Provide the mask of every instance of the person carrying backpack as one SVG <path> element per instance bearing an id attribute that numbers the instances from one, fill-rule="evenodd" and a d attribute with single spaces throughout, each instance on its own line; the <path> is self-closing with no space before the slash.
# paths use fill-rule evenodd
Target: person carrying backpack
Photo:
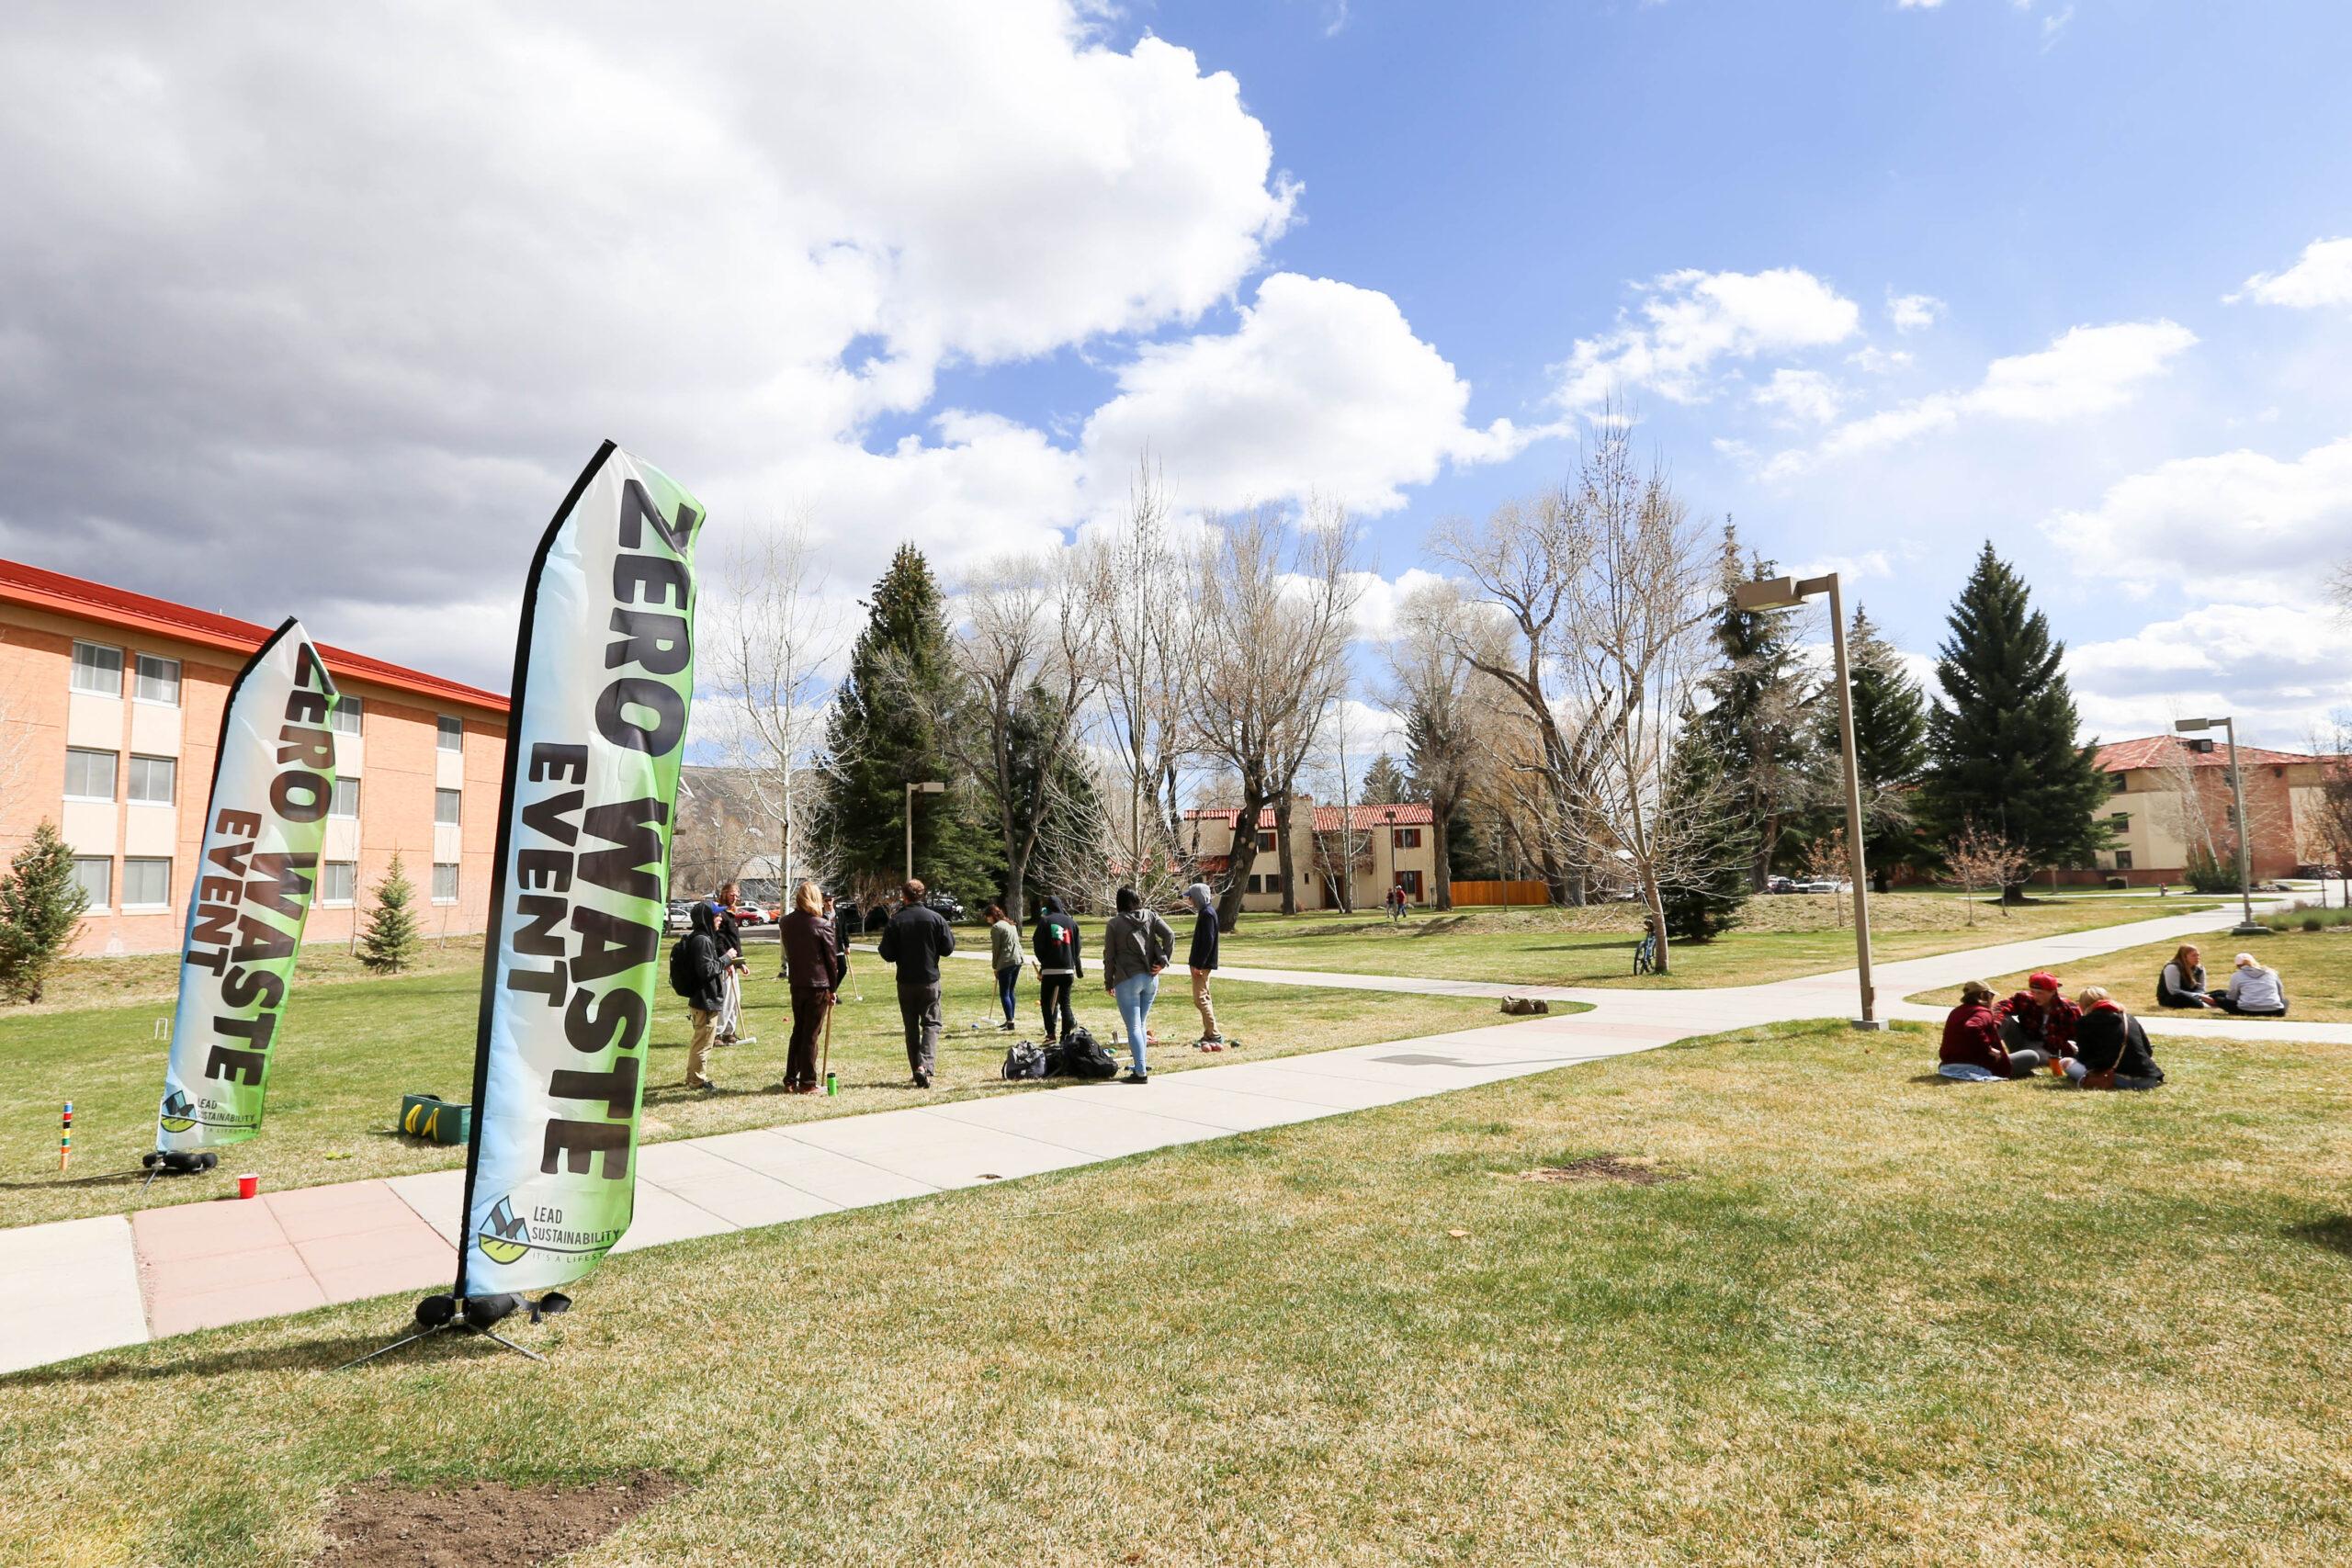
<path id="1" fill-rule="evenodd" d="M 1201 1021 L 1202 1032 L 1196 1047 L 1204 1051 L 1224 1051 L 1227 1044 L 1219 1032 L 1211 992 L 1212 976 L 1218 966 L 1220 930 L 1209 886 L 1198 881 L 1184 889 L 1184 900 L 1193 909 L 1194 919 L 1188 953 L 1193 998 Z"/>
<path id="2" fill-rule="evenodd" d="M 1056 897 L 1046 897 L 1032 935 L 1032 949 L 1040 972 L 1040 997 L 1046 1045 L 1069 1038 L 1078 1026 L 1070 1002 L 1075 979 L 1083 976 L 1082 943 L 1080 930 Z"/>
<path id="3" fill-rule="evenodd" d="M 687 1003 L 693 1032 L 685 1066 L 685 1088 L 705 1094 L 716 1093 L 717 1086 L 707 1074 L 707 1057 L 716 1042 L 719 1017 L 725 1007 L 724 981 L 728 966 L 718 945 L 713 907 L 707 902 L 697 902 L 692 908 L 690 931 L 673 946 L 669 971 L 673 990 Z"/>
<path id="4" fill-rule="evenodd" d="M 1149 1012 L 1157 993 L 1158 977 L 1169 963 L 1173 945 L 1173 931 L 1156 912 L 1144 908 L 1135 889 L 1122 886 L 1116 892 L 1116 911 L 1105 928 L 1104 989 L 1114 998 L 1128 1035 L 1133 1067 L 1122 1082 L 1139 1086 L 1148 1082 L 1147 1042 Z"/>

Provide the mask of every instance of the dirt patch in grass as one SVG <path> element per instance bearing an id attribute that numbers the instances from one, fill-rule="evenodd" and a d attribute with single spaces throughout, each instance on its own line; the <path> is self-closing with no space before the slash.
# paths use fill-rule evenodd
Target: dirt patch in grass
<path id="1" fill-rule="evenodd" d="M 642 1512 L 687 1487 L 684 1482 L 650 1471 L 583 1484 L 520 1486 L 487 1482 L 419 1489 L 372 1480 L 340 1495 L 324 1528 L 331 1542 L 312 1562 L 315 1568 L 528 1568 L 597 1543 Z"/>
<path id="2" fill-rule="evenodd" d="M 1645 1187 L 1687 1179 L 1683 1175 L 1661 1169 L 1645 1161 L 1622 1159 L 1612 1155 L 1600 1155 L 1557 1166 L 1542 1166 L 1517 1173 L 1516 1179 L 1527 1182 L 1560 1184 L 1611 1182 Z"/>

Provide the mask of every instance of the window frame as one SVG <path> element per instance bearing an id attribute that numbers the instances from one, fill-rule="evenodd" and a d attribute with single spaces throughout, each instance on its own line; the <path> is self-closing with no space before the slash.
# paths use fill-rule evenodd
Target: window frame
<path id="1" fill-rule="evenodd" d="M 70 802 L 116 804 L 120 801 L 123 780 L 122 758 L 120 752 L 95 748 L 67 746 L 66 750 L 66 770 L 62 800 Z M 104 795 L 78 793 L 74 789 L 73 768 L 76 757 L 104 757 L 109 760 L 109 793 Z"/>
<path id="2" fill-rule="evenodd" d="M 121 646 L 103 644 L 87 639 L 74 638 L 70 655 L 69 689 L 73 694 L 121 698 L 124 694 L 125 650 Z M 85 648 L 111 654 L 115 660 L 113 690 L 83 685 L 81 678 L 85 666 L 79 655 Z"/>
<path id="3" fill-rule="evenodd" d="M 2132 852 L 2127 849 L 2120 849 L 2114 852 L 2115 870 L 2125 871 L 2135 869 L 2132 863 Z"/>
<path id="4" fill-rule="evenodd" d="M 461 717 L 445 715 L 436 715 L 436 752 L 463 754 L 464 725 Z"/>
<path id="5" fill-rule="evenodd" d="M 342 693 L 330 715 L 328 728 L 332 733 L 357 738 L 362 736 L 365 713 L 364 699 L 358 694 Z"/>
<path id="6" fill-rule="evenodd" d="M 105 868 L 105 889 L 102 897 L 90 899 L 83 911 L 85 916 L 113 913 L 114 878 L 114 859 L 113 855 L 98 856 L 76 856 L 72 859 L 77 886 L 87 891 L 86 885 L 81 881 L 84 866 L 95 864 Z"/>
<path id="7" fill-rule="evenodd" d="M 435 788 L 434 826 L 458 828 L 462 828 L 463 791 L 458 789 Z M 442 806 L 445 798 L 452 803 L 452 815 L 445 819 L 442 815 Z"/>
<path id="8" fill-rule="evenodd" d="M 356 821 L 359 819 L 362 808 L 362 775 L 338 773 L 331 792 L 327 814 L 329 820 Z M 349 785 L 351 808 L 347 813 L 338 809 L 346 785 Z"/>
<path id="9" fill-rule="evenodd" d="M 133 654 L 128 661 L 130 667 L 130 692 L 135 702 L 177 709 L 180 705 L 184 668 L 181 660 L 141 652 Z M 141 689 L 147 678 L 144 666 L 150 662 L 171 667 L 171 696 L 167 698 L 147 696 Z"/>
<path id="10" fill-rule="evenodd" d="M 1422 829 L 1417 825 L 1393 828 L 1392 850 L 1418 850 L 1423 847 L 1421 840 Z"/>
<path id="11" fill-rule="evenodd" d="M 166 911 L 172 908 L 173 856 L 124 856 L 122 863 L 123 867 L 120 910 L 124 913 Z M 164 869 L 164 890 L 161 899 L 132 901 L 130 886 L 132 866 L 161 865 Z"/>
<path id="12" fill-rule="evenodd" d="M 330 861 L 322 860 L 318 886 L 318 902 L 322 908 L 349 908 L 356 906 L 358 885 L 357 863 L 352 860 Z M 328 888 L 328 874 L 338 868 L 347 869 L 350 874 L 351 886 L 347 893 L 339 897 L 330 896 Z"/>
<path id="13" fill-rule="evenodd" d="M 435 905 L 454 905 L 460 902 L 462 886 L 461 863 L 432 863 L 430 902 Z M 440 878 L 444 870 L 450 874 L 451 891 L 445 896 L 440 890 Z"/>
<path id="14" fill-rule="evenodd" d="M 176 787 L 177 758 L 150 753 L 130 753 L 124 777 L 124 800 L 130 805 L 171 807 L 176 806 Z M 138 794 L 137 775 L 141 762 L 151 764 L 161 764 L 167 770 L 168 788 L 166 795 L 159 800 Z"/>

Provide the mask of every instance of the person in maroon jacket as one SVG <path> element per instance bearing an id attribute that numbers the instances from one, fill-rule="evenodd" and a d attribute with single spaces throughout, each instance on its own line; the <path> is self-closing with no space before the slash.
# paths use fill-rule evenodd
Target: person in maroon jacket
<path id="1" fill-rule="evenodd" d="M 2000 1021 L 2001 1041 L 2012 1055 L 2029 1049 L 2041 1053 L 2044 1061 L 2075 1055 L 2075 1029 L 2081 1016 L 2079 1009 L 2062 995 L 2058 977 L 2044 971 L 2029 976 L 2028 988 L 1999 1002 L 1994 1010 Z"/>
<path id="2" fill-rule="evenodd" d="M 812 1094 L 818 1091 L 817 1038 L 846 971 L 846 961 L 831 923 L 822 913 L 823 897 L 815 882 L 803 880 L 795 890 L 792 911 L 782 920 L 780 936 L 788 975 L 793 1024 L 785 1078 L 779 1087 L 786 1093 Z"/>
<path id="3" fill-rule="evenodd" d="M 1982 981 L 1971 981 L 1962 987 L 1960 1004 L 1951 1010 L 1945 1021 L 1939 1059 L 1943 1066 L 1975 1066 L 2000 1077 L 2019 1078 L 2028 1077 L 2047 1065 L 2049 1057 L 2042 1050 L 2031 1047 L 2009 1048 L 2004 1043 L 2001 1021 L 1994 1008 L 1995 991 Z"/>

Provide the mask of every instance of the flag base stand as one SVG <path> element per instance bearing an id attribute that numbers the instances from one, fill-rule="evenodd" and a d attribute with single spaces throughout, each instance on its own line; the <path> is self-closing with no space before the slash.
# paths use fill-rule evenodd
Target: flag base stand
<path id="1" fill-rule="evenodd" d="M 158 1177 L 199 1174 L 215 1168 L 218 1164 L 218 1153 L 211 1151 L 177 1151 L 152 1150 L 141 1156 L 141 1164 L 150 1173 L 139 1190 L 143 1194 Z"/>
<path id="2" fill-rule="evenodd" d="M 444 1331 L 482 1337 L 535 1361 L 545 1362 L 548 1358 L 497 1333 L 494 1326 L 518 1311 L 527 1311 L 532 1323 L 569 1310 L 571 1299 L 552 1290 L 535 1303 L 512 1293 L 461 1299 L 450 1294 L 429 1296 L 418 1302 L 414 1314 L 419 1329 L 337 1367 L 336 1371 L 348 1370 Z"/>

